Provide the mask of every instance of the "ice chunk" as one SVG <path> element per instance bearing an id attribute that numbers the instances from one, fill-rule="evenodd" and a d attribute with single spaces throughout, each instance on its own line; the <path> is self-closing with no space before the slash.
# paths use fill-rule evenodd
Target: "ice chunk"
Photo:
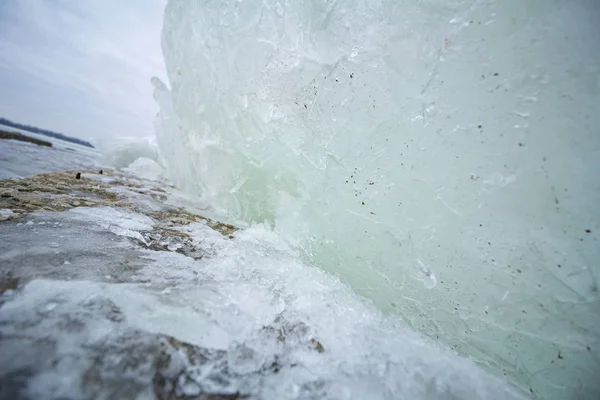
<path id="1" fill-rule="evenodd" d="M 173 182 L 219 211 L 247 223 L 268 223 L 317 265 L 335 275 L 385 311 L 399 315 L 413 327 L 472 357 L 528 391 L 550 398 L 580 397 L 580 382 L 593 383 L 600 370 L 584 343 L 600 343 L 600 313 L 598 291 L 600 248 L 597 244 L 600 196 L 597 183 L 600 116 L 598 82 L 597 10 L 587 3 L 533 2 L 430 1 L 426 2 L 260 2 L 172 0 L 164 13 L 163 47 L 169 78 L 168 86 L 154 78 L 155 95 L 161 110 L 156 122 L 161 160 Z M 556 361 L 556 349 L 570 348 L 570 357 Z"/>

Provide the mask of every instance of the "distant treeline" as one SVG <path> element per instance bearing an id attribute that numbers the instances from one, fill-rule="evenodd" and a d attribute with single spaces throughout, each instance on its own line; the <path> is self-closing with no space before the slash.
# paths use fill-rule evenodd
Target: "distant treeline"
<path id="1" fill-rule="evenodd" d="M 43 146 L 53 147 L 52 143 L 47 141 L 42 140 L 21 134 L 17 132 L 11 132 L 0 130 L 0 139 L 9 139 L 32 143 Z"/>
<path id="2" fill-rule="evenodd" d="M 86 141 L 79 139 L 67 136 L 63 134 L 39 128 L 32 126 L 25 125 L 13 122 L 4 118 L 0 118 L 0 124 L 13 127 L 22 130 L 27 131 L 38 134 L 44 135 L 58 139 L 74 143 L 93 148 L 95 147 L 92 144 Z"/>

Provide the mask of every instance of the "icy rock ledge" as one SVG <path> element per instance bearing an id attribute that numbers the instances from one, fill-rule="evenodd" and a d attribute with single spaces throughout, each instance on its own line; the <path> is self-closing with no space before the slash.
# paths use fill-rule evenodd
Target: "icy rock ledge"
<path id="1" fill-rule="evenodd" d="M 262 339 L 280 346 L 280 352 L 260 359 L 255 352 L 244 344 L 233 344 L 228 350 L 210 349 L 183 342 L 170 336 L 145 332 L 128 326 L 124 314 L 110 299 L 98 294 L 99 286 L 86 282 L 62 283 L 39 280 L 28 283 L 22 296 L 16 295 L 4 305 L 0 318 L 1 327 L 0 352 L 4 360 L 11 359 L 12 363 L 3 363 L 1 370 L 0 398 L 47 398 L 52 397 L 117 399 L 154 398 L 161 400 L 190 399 L 232 400 L 246 398 L 256 393 L 260 380 L 287 370 L 302 369 L 302 365 L 285 358 L 286 346 L 294 346 L 308 353 L 320 354 L 326 351 L 318 340 L 309 336 L 307 327 L 302 324 L 292 324 L 281 317 L 258 332 Z M 315 382 L 301 390 L 316 396 L 325 382 Z"/>

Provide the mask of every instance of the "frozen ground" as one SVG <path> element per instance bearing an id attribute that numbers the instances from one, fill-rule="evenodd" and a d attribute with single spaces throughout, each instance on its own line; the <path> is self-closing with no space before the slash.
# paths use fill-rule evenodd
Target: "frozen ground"
<path id="1" fill-rule="evenodd" d="M 195 399 L 395 399 L 507 399 L 524 398 L 505 382 L 482 371 L 474 363 L 409 330 L 400 320 L 386 317 L 331 276 L 300 261 L 299 255 L 268 228 L 257 226 L 240 231 L 229 225 L 217 223 L 178 207 L 176 195 L 170 195 L 157 182 L 143 181 L 127 174 L 106 172 L 102 175 L 85 172 L 78 181 L 73 172 L 53 173 L 16 181 L 4 181 L 0 206 L 4 220 L 0 225 L 0 398 Z"/>

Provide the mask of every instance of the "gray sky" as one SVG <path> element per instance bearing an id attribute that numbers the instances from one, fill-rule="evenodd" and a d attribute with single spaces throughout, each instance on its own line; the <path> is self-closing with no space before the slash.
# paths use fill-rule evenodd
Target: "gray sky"
<path id="1" fill-rule="evenodd" d="M 160 44 L 163 10 L 167 0 L 1 0 L 0 8 L 0 116 L 19 122 L 30 124 L 86 139 L 104 137 L 108 135 L 127 136 L 148 136 L 153 134 L 153 120 L 158 109 L 152 97 L 151 76 L 157 76 L 166 82 L 166 74 Z"/>

